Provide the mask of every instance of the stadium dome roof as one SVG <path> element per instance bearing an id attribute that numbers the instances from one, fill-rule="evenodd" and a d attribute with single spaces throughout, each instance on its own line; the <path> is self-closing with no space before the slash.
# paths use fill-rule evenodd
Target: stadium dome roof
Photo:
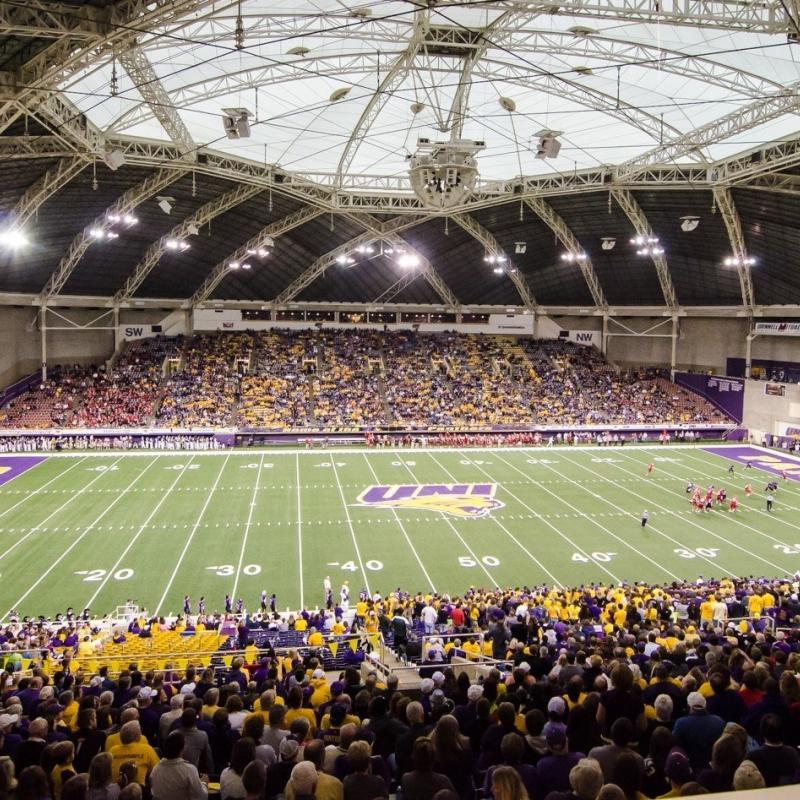
<path id="1" fill-rule="evenodd" d="M 786 254 L 796 250 L 797 168 L 800 164 L 798 18 L 795 3 L 668 0 L 572 0 L 561 2 L 270 0 L 95 0 L 89 3 L 4 0 L 0 5 L 0 64 L 8 88 L 0 107 L 0 175 L 11 220 L 22 225 L 38 214 L 38 247 L 7 259 L 0 291 L 78 294 L 206 299 L 372 301 L 403 278 L 386 254 L 391 246 L 414 250 L 426 280 L 400 287 L 394 301 L 576 306 L 725 304 L 745 306 L 800 302 L 800 288 Z M 410 187 L 407 160 L 420 138 L 481 140 L 478 184 L 469 202 L 444 214 L 423 208 Z M 148 224 L 119 237 L 113 266 L 101 271 L 91 226 L 135 210 Z M 162 276 L 154 267 L 168 254 L 166 240 L 186 238 L 219 216 L 212 242 L 182 267 Z M 276 269 L 226 277 L 226 264 L 259 238 L 275 240 Z M 367 270 L 328 271 L 336 256 L 348 258 L 359 244 L 381 246 Z M 223 127 L 224 109 L 247 109 L 250 136 L 229 139 Z M 485 255 L 509 258 L 477 284 L 463 265 L 482 263 Z M 536 158 L 539 131 L 560 131 L 557 157 Z M 627 242 L 635 236 L 660 238 L 654 252 L 636 255 Z M 170 219 L 152 208 L 159 195 L 175 199 Z M 699 217 L 700 235 L 679 226 L 685 217 Z"/>

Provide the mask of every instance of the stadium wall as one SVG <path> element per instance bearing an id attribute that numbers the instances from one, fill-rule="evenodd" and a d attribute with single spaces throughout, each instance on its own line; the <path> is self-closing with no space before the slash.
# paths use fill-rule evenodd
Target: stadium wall
<path id="1" fill-rule="evenodd" d="M 745 384 L 744 411 L 743 425 L 748 428 L 753 441 L 761 443 L 765 434 L 781 436 L 787 434 L 787 427 L 800 427 L 800 384 L 775 384 L 763 381 L 747 380 Z M 768 387 L 782 386 L 783 395 L 768 394 Z"/>

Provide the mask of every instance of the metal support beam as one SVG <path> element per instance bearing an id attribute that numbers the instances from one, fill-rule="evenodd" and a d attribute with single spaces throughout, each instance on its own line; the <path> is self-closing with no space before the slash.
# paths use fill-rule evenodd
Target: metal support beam
<path id="1" fill-rule="evenodd" d="M 182 240 L 191 235 L 191 229 L 198 229 L 221 214 L 261 193 L 261 187 L 243 184 L 204 205 L 151 245 L 126 282 L 123 288 L 118 291 L 114 298 L 115 303 L 126 302 L 132 297 L 158 263 L 168 248 L 168 243 L 172 240 Z"/>
<path id="2" fill-rule="evenodd" d="M 492 234 L 468 214 L 454 214 L 449 217 L 465 230 L 484 246 L 488 252 L 499 255 L 503 253 L 503 249 Z M 522 273 L 512 261 L 508 259 L 505 270 L 507 275 L 517 290 L 524 306 L 529 309 L 534 309 L 538 307 L 537 303 L 531 289 Z"/>
<path id="3" fill-rule="evenodd" d="M 577 259 L 576 262 L 580 268 L 596 306 L 601 310 L 606 310 L 608 305 L 601 286 L 593 267 L 590 257 L 566 223 L 547 202 L 540 198 L 528 198 L 524 202 L 553 232 L 564 247 L 573 254 L 582 254 L 585 258 Z"/>
<path id="4" fill-rule="evenodd" d="M 291 301 L 301 292 L 323 274 L 336 261 L 337 257 L 351 253 L 354 249 L 361 245 L 366 245 L 381 239 L 388 240 L 392 235 L 419 223 L 419 218 L 404 216 L 398 216 L 384 223 L 380 223 L 371 218 L 359 222 L 369 229 L 317 258 L 314 262 L 273 300 L 273 304 L 281 305 Z M 407 243 L 403 242 L 404 247 L 410 249 Z"/>
<path id="5" fill-rule="evenodd" d="M 615 200 L 620 206 L 632 224 L 638 236 L 653 236 L 653 231 L 643 211 L 629 190 L 615 187 L 611 192 Z M 678 301 L 665 256 L 662 254 L 650 256 L 656 269 L 663 296 L 667 307 L 670 311 L 674 311 L 678 306 Z"/>
<path id="6" fill-rule="evenodd" d="M 108 216 L 115 214 L 121 215 L 129 214 L 141 203 L 158 193 L 186 173 L 186 170 L 164 169 L 157 171 L 142 182 L 131 188 L 101 215 L 76 236 L 51 277 L 42 291 L 43 298 L 48 298 L 60 293 L 85 252 L 94 240 L 90 232 L 95 228 L 107 229 L 109 225 Z"/>
<path id="7" fill-rule="evenodd" d="M 56 194 L 87 166 L 88 162 L 78 156 L 60 160 L 53 168 L 49 170 L 35 183 L 26 190 L 15 206 L 10 215 L 16 227 L 22 227 L 37 212 L 41 205 Z"/>
<path id="8" fill-rule="evenodd" d="M 677 363 L 677 345 L 679 337 L 679 319 L 677 315 L 673 315 L 672 318 L 671 347 L 670 368 L 670 379 L 674 382 Z"/>
<path id="9" fill-rule="evenodd" d="M 5 161 L 21 159 L 29 160 L 37 158 L 60 158 L 74 155 L 74 149 L 67 146 L 59 137 L 46 135 L 38 136 L 20 135 L 22 136 L 0 136 L 0 161 Z"/>
<path id="10" fill-rule="evenodd" d="M 247 256 L 247 250 L 259 247 L 267 237 L 276 237 L 302 225 L 323 213 L 321 209 L 309 206 L 301 209 L 283 218 L 264 227 L 257 235 L 253 237 L 235 251 L 228 257 L 217 264 L 188 302 L 191 307 L 195 307 L 209 298 L 217 286 L 229 271 L 229 264 L 233 261 L 241 260 Z"/>
<path id="11" fill-rule="evenodd" d="M 104 9 L 95 9 L 91 12 L 84 10 L 86 24 L 73 25 L 69 35 L 62 33 L 60 25 L 47 18 L 49 3 L 43 3 L 39 0 L 26 0 L 17 4 L 24 9 L 32 9 L 39 14 L 38 24 L 53 31 L 57 35 L 52 44 L 41 51 L 23 65 L 14 77 L 14 85 L 18 87 L 11 98 L 0 105 L 0 132 L 16 117 L 16 109 L 20 104 L 31 109 L 52 94 L 52 90 L 85 68 L 91 67 L 115 48 L 123 50 L 139 36 L 163 26 L 208 5 L 208 0 L 119 0 L 104 14 Z M 79 8 L 70 8 L 69 13 L 76 19 L 80 19 Z M 59 6 L 60 12 L 66 12 L 67 6 Z"/>
<path id="12" fill-rule="evenodd" d="M 739 278 L 742 297 L 742 303 L 748 314 L 752 314 L 755 303 L 751 271 L 748 261 L 748 256 L 739 216 L 734 204 L 730 190 L 723 187 L 716 187 L 713 192 L 716 204 L 722 216 L 728 235 Z"/>
<path id="13" fill-rule="evenodd" d="M 399 235 L 390 235 L 383 239 L 396 246 L 402 247 L 406 252 L 415 256 L 419 259 L 418 269 L 421 274 L 434 290 L 442 301 L 449 309 L 454 310 L 460 307 L 459 301 L 427 258 L 420 252 Z"/>
<path id="14" fill-rule="evenodd" d="M 188 159 L 196 160 L 197 156 L 195 143 L 188 129 L 181 118 L 143 49 L 137 43 L 128 49 L 120 51 L 118 55 L 119 60 L 133 82 L 135 87 L 142 96 L 172 141 Z"/>

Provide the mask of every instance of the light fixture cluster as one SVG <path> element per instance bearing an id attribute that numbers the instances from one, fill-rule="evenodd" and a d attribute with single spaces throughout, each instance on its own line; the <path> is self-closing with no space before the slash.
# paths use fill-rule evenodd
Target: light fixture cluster
<path id="1" fill-rule="evenodd" d="M 737 257 L 731 256 L 724 259 L 724 265 L 729 267 L 732 266 L 736 267 L 745 266 L 749 267 L 756 265 L 756 258 L 744 256 L 742 257 Z"/>
<path id="2" fill-rule="evenodd" d="M 561 254 L 561 259 L 569 263 L 581 262 L 586 261 L 588 257 L 585 252 L 566 252 Z"/>
<path id="3" fill-rule="evenodd" d="M 264 259 L 270 255 L 269 248 L 275 243 L 269 237 L 259 244 L 246 248 L 246 255 L 253 258 Z M 252 265 L 247 258 L 242 260 L 234 260 L 228 263 L 229 270 L 248 270 L 252 269 Z"/>
<path id="4" fill-rule="evenodd" d="M 123 226 L 127 229 L 134 227 L 138 222 L 138 218 L 130 213 L 126 213 L 122 214 L 114 212 L 106 216 L 107 225 L 99 225 L 92 227 L 89 231 L 89 236 L 96 241 L 111 241 L 119 238 L 119 232 L 112 226 Z"/>
<path id="5" fill-rule="evenodd" d="M 191 245 L 183 239 L 169 238 L 165 244 L 167 249 L 171 251 L 178 251 L 183 252 L 189 249 Z"/>
<path id="6" fill-rule="evenodd" d="M 500 253 L 487 253 L 484 257 L 484 261 L 489 264 L 493 265 L 493 272 L 498 275 L 506 273 L 505 265 L 508 260 L 504 254 Z"/>
<path id="7" fill-rule="evenodd" d="M 637 247 L 636 254 L 642 256 L 652 256 L 661 255 L 666 251 L 660 246 L 658 237 L 650 235 L 638 235 L 629 241 Z"/>
<path id="8" fill-rule="evenodd" d="M 0 246 L 13 250 L 17 250 L 23 248 L 29 244 L 28 238 L 23 231 L 17 228 L 10 227 L 0 232 Z"/>

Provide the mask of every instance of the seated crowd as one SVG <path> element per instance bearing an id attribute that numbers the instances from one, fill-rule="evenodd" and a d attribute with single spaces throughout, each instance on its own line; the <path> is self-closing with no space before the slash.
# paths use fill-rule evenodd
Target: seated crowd
<path id="1" fill-rule="evenodd" d="M 395 793 L 404 800 L 641 800 L 800 783 L 800 605 L 797 581 L 723 580 L 688 585 L 471 590 L 460 597 L 393 594 L 358 599 L 352 627 L 382 629 L 400 653 L 411 644 L 409 629 L 420 628 L 431 635 L 416 690 L 400 690 L 396 673 L 383 680 L 368 664 L 333 675 L 324 673 L 322 629 L 337 610 L 302 612 L 292 621 L 309 634 L 302 649 L 277 654 L 268 643 L 259 650 L 249 637 L 258 620 L 243 619 L 238 633 L 246 651 L 223 669 L 142 671 L 135 662 L 113 676 L 105 669 L 91 677 L 71 668 L 69 658 L 53 667 L 35 665 L 30 676 L 14 671 L 3 673 L 0 725 L 0 797 L 65 800 L 76 798 L 206 798 L 208 779 L 219 781 L 221 798 L 371 800 Z M 495 660 L 477 675 L 462 645 L 480 633 Z M 23 622 L 9 624 L 0 634 L 4 649 L 27 641 L 45 623 Z M 751 620 L 727 621 L 740 613 Z"/>
<path id="2" fill-rule="evenodd" d="M 421 428 L 435 426 L 454 428 L 551 424 L 725 423 L 726 417 L 704 399 L 658 376 L 643 374 L 618 374 L 595 349 L 559 340 L 531 340 L 457 333 L 357 330 L 317 330 L 203 334 L 187 337 L 145 339 L 128 344 L 110 371 L 97 367 L 55 369 L 47 380 L 7 404 L 0 417 L 2 427 L 120 427 L 154 424 L 166 427 L 217 427 L 238 424 L 279 430 L 296 427 L 339 429 L 397 424 Z"/>

